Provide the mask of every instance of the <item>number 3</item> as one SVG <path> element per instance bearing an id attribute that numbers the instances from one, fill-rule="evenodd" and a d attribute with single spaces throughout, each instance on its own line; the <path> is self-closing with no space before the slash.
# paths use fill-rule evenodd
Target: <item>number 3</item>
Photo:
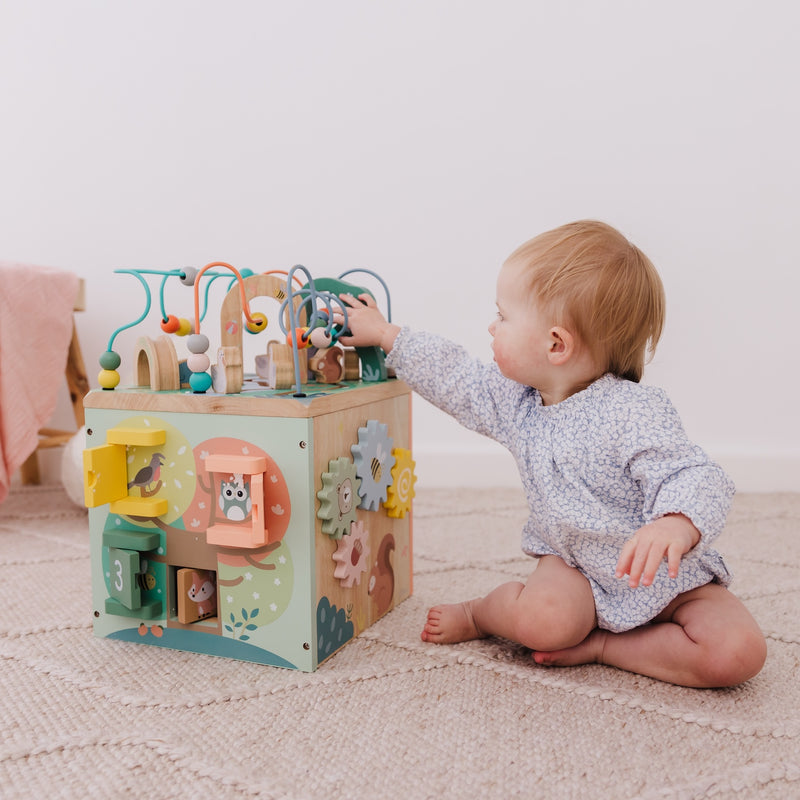
<path id="1" fill-rule="evenodd" d="M 115 589 L 121 592 L 124 586 L 124 582 L 122 572 L 122 565 L 121 560 L 117 559 L 113 562 L 116 569 L 116 578 L 114 584 Z"/>

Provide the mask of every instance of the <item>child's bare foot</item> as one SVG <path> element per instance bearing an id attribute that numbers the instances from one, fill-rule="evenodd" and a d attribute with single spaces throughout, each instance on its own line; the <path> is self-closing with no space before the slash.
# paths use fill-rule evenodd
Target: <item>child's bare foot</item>
<path id="1" fill-rule="evenodd" d="M 467 601 L 462 603 L 436 606 L 429 610 L 426 623 L 421 635 L 422 641 L 437 643 L 453 643 L 471 640 L 485 637 L 475 623 L 472 612 L 472 601 Z"/>
<path id="2" fill-rule="evenodd" d="M 532 656 L 534 661 L 538 664 L 548 666 L 574 666 L 593 663 L 603 663 L 602 659 L 607 633 L 608 632 L 595 628 L 584 640 L 577 645 L 569 648 L 553 651 L 533 651 Z"/>

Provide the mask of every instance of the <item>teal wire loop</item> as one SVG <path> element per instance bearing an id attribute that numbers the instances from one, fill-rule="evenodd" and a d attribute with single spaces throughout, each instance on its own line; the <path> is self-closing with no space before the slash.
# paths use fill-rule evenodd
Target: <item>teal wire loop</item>
<path id="1" fill-rule="evenodd" d="M 135 326 L 142 322 L 146 318 L 150 311 L 151 307 L 151 294 L 150 289 L 146 281 L 141 274 L 145 270 L 119 269 L 115 273 L 132 275 L 140 281 L 145 291 L 146 302 L 144 312 L 134 321 L 119 327 L 111 334 L 108 345 L 107 350 L 112 352 L 115 339 L 119 333 Z"/>
<path id="2" fill-rule="evenodd" d="M 165 273 L 163 277 L 160 286 L 159 293 L 159 297 L 161 314 L 161 318 L 165 323 L 168 318 L 165 307 L 164 298 L 164 291 L 167 279 L 169 277 L 169 273 Z"/>
<path id="3" fill-rule="evenodd" d="M 317 291 L 310 273 L 304 266 L 297 264 L 290 269 L 287 278 L 287 296 L 281 305 L 278 320 L 284 335 L 290 335 L 296 381 L 296 396 L 303 397 L 299 359 L 299 350 L 296 334 L 299 324 L 294 300 L 300 296 L 311 309 L 307 328 L 324 327 L 334 344 L 348 327 L 348 308 L 337 296 L 329 292 Z M 117 328 L 110 336 L 107 351 L 112 353 L 115 340 L 120 333 L 141 323 L 149 315 L 152 305 L 151 289 L 143 276 L 147 274 L 158 275 L 162 277 L 159 289 L 159 303 L 162 321 L 167 319 L 164 297 L 166 281 L 171 276 L 183 277 L 183 270 L 116 269 L 114 273 L 132 275 L 142 284 L 145 294 L 145 308 L 141 315 L 131 322 Z M 339 280 L 354 273 L 364 273 L 373 277 L 381 284 L 386 296 L 387 320 L 391 322 L 391 298 L 387 284 L 375 271 L 362 268 L 355 268 L 344 272 L 339 276 Z M 201 320 L 205 317 L 209 304 L 209 292 L 211 284 L 216 278 L 225 277 L 227 273 L 210 272 L 205 288 Z M 299 270 L 306 276 L 306 285 L 300 290 L 293 289 L 295 273 Z M 341 314 L 342 322 L 334 326 L 334 305 Z M 284 324 L 284 315 L 288 310 L 289 331 Z"/>

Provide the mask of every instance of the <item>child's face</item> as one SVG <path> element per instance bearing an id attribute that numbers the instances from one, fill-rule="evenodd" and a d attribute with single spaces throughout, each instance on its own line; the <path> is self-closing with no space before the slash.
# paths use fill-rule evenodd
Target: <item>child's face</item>
<path id="1" fill-rule="evenodd" d="M 503 375 L 522 384 L 539 388 L 546 384 L 550 368 L 548 353 L 552 346 L 551 321 L 537 306 L 522 283 L 522 268 L 518 265 L 506 264 L 501 268 L 497 281 L 497 316 L 488 329 L 493 338 L 492 345 L 494 359 Z"/>

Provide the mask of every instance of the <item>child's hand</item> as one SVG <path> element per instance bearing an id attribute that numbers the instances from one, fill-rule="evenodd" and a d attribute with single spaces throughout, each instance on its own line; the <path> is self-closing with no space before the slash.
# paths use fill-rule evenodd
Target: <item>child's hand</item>
<path id="1" fill-rule="evenodd" d="M 347 320 L 348 334 L 341 336 L 339 340 L 342 344 L 350 346 L 380 346 L 388 354 L 392 348 L 400 327 L 387 322 L 383 315 L 377 307 L 375 300 L 370 295 L 366 293 L 357 298 L 349 294 L 340 294 L 340 300 L 348 307 Z M 335 314 L 334 319 L 338 324 L 343 324 L 343 315 Z"/>
<path id="2" fill-rule="evenodd" d="M 640 583 L 644 586 L 651 585 L 661 562 L 666 556 L 669 577 L 677 578 L 681 557 L 694 547 L 700 539 L 700 533 L 688 517 L 681 514 L 671 514 L 660 518 L 640 528 L 624 545 L 616 568 L 616 577 L 621 578 L 629 574 L 629 587 L 636 588 Z"/>

